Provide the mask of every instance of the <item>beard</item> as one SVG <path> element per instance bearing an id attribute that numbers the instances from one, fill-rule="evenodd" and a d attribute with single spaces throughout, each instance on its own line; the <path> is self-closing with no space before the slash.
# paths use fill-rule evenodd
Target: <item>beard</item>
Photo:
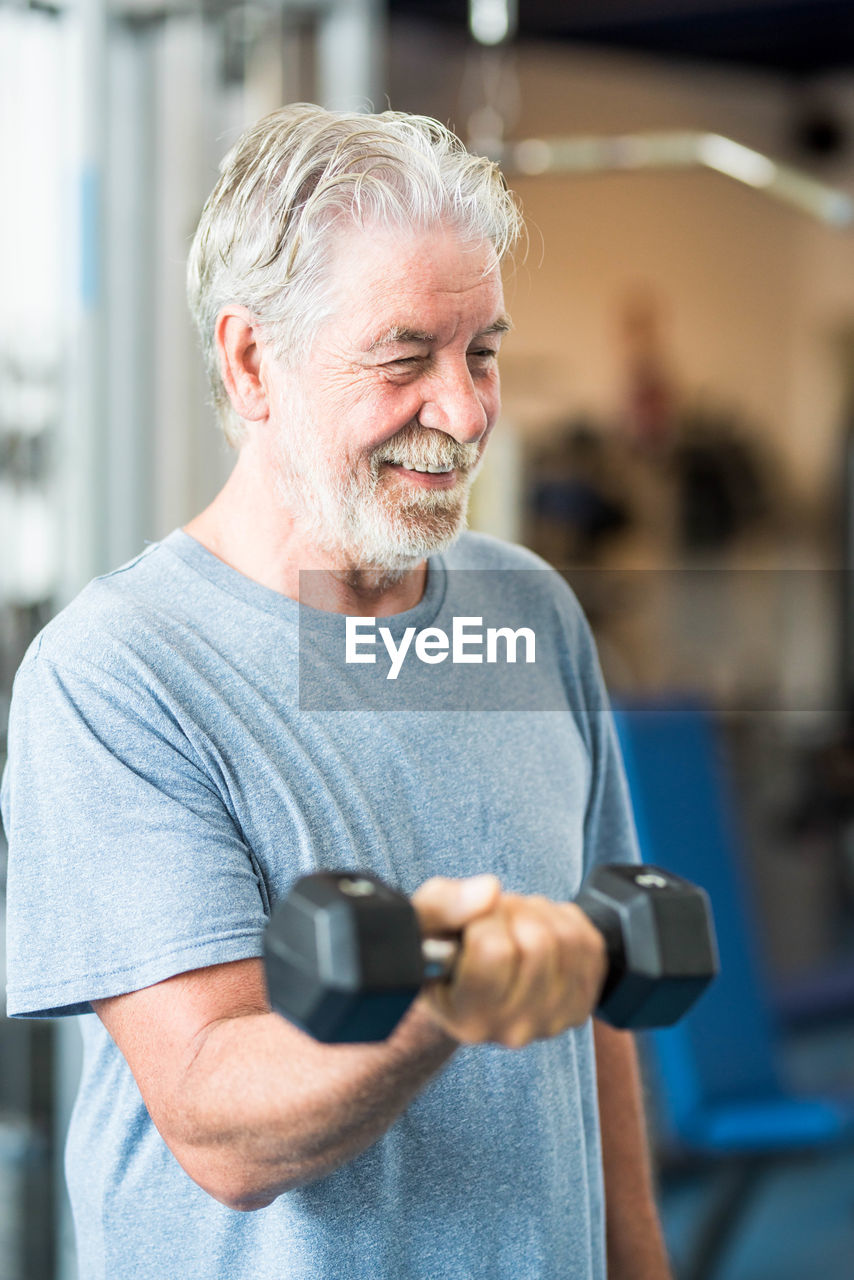
<path id="1" fill-rule="evenodd" d="M 465 527 L 471 485 L 478 471 L 482 451 L 479 443 L 462 444 L 445 434 L 411 422 L 377 448 L 335 464 L 325 454 L 306 407 L 290 398 L 278 432 L 276 489 L 279 502 L 294 515 L 309 545 L 339 560 L 341 569 L 379 571 L 387 581 L 399 578 L 423 559 L 450 546 Z M 457 477 L 452 488 L 418 489 L 388 468 L 388 463 L 412 467 L 454 469 Z"/>

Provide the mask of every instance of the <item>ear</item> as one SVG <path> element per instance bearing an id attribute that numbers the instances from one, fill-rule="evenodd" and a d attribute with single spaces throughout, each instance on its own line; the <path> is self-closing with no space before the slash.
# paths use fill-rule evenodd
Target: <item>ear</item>
<path id="1" fill-rule="evenodd" d="M 229 304 L 220 311 L 216 321 L 215 338 L 223 384 L 236 414 L 245 421 L 264 421 L 269 416 L 270 408 L 261 376 L 261 364 L 263 345 L 258 321 L 248 309 L 237 304 Z"/>

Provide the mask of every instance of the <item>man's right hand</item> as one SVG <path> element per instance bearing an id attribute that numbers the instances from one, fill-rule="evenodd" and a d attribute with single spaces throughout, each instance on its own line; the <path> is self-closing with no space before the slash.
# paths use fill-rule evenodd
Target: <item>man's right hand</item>
<path id="1" fill-rule="evenodd" d="M 462 950 L 451 981 L 426 984 L 417 1001 L 446 1033 L 464 1044 L 492 1041 L 514 1049 L 583 1024 L 596 1007 L 608 970 L 605 939 L 584 913 L 572 903 L 555 903 L 544 897 L 503 893 L 497 877 L 485 875 L 466 880 L 435 878 L 424 883 L 412 897 L 424 936 L 461 933 Z"/>

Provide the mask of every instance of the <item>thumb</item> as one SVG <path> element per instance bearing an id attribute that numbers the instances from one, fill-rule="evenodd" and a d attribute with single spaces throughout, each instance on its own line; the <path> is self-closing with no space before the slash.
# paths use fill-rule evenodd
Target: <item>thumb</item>
<path id="1" fill-rule="evenodd" d="M 483 874 L 466 879 L 432 878 L 421 885 L 412 898 L 422 932 L 426 936 L 445 933 L 458 933 L 476 918 L 487 914 L 494 909 L 501 895 L 501 883 L 495 875 Z"/>

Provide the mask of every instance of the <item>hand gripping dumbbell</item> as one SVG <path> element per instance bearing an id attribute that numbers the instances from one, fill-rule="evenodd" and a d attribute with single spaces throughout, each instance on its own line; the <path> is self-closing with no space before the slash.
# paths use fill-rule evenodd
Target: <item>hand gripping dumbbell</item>
<path id="1" fill-rule="evenodd" d="M 328 1043 L 380 1041 L 390 1035 L 426 981 L 450 980 L 460 947 L 460 938 L 422 938 L 416 913 L 409 899 L 366 871 L 311 874 L 300 879 L 273 913 L 264 934 L 264 960 L 271 1007 L 318 1040 Z M 595 1016 L 621 1028 L 638 1029 L 671 1025 L 687 1011 L 719 970 L 711 911 L 704 890 L 657 867 L 616 864 L 597 867 L 587 878 L 575 902 L 605 937 L 609 968 Z"/>

